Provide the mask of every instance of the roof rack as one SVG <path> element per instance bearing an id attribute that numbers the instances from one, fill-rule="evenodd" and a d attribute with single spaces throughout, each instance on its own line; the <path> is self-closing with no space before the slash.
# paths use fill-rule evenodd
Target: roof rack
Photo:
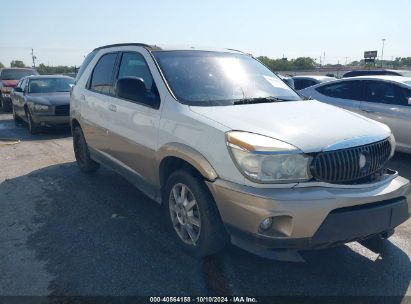
<path id="1" fill-rule="evenodd" d="M 160 50 L 161 48 L 157 47 L 159 46 L 145 44 L 143 43 L 121 43 L 117 44 L 114 44 L 102 46 L 94 49 L 93 51 L 96 51 L 101 49 L 114 47 L 131 46 L 138 46 L 146 48 L 152 50 Z"/>

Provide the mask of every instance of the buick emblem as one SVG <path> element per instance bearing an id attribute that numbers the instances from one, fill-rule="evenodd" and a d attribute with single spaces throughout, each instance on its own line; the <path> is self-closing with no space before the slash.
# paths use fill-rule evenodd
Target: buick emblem
<path id="1" fill-rule="evenodd" d="M 359 159 L 359 165 L 360 169 L 363 169 L 366 165 L 367 164 L 367 160 L 366 156 L 362 153 L 361 152 Z"/>

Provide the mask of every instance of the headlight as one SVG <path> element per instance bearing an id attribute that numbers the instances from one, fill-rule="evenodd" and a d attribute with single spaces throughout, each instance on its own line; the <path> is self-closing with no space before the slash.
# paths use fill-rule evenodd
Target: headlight
<path id="1" fill-rule="evenodd" d="M 392 158 L 394 155 L 396 147 L 396 141 L 393 133 L 391 133 L 391 134 L 388 140 L 389 140 L 391 146 L 391 150 L 390 157 L 388 158 Z"/>
<path id="2" fill-rule="evenodd" d="M 45 105 L 35 104 L 34 106 L 34 110 L 38 112 L 47 112 L 52 111 L 52 107 Z"/>
<path id="3" fill-rule="evenodd" d="M 268 137 L 247 132 L 233 131 L 227 133 L 227 143 L 233 159 L 237 166 L 244 175 L 251 180 L 262 183 L 289 182 L 295 182 L 306 181 L 311 178 L 309 167 L 312 158 L 304 154 L 297 148 L 287 143 Z"/>

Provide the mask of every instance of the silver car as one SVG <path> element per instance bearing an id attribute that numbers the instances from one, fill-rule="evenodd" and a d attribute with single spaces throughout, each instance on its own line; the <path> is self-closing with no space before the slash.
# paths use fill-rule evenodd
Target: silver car
<path id="1" fill-rule="evenodd" d="M 411 126 L 411 78 L 396 76 L 363 76 L 344 79 L 316 85 L 299 91 L 304 96 L 313 98 L 317 100 L 353 111 L 370 118 L 386 124 L 391 128 L 397 141 L 397 151 L 411 153 L 411 138 L 410 134 Z"/>

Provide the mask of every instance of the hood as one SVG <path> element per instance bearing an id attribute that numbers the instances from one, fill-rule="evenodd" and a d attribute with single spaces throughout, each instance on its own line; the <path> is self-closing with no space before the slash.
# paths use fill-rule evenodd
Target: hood
<path id="1" fill-rule="evenodd" d="M 54 93 L 34 93 L 27 95 L 27 100 L 28 102 L 32 102 L 38 104 L 48 105 L 51 106 L 66 105 L 70 103 L 70 93 L 68 92 L 56 92 Z"/>
<path id="2" fill-rule="evenodd" d="M 2 85 L 5 87 L 15 87 L 19 81 L 20 80 L 2 80 Z"/>
<path id="3" fill-rule="evenodd" d="M 241 105 L 210 107 L 189 107 L 192 111 L 211 119 L 233 130 L 244 131 L 268 136 L 286 142 L 295 146 L 306 153 L 344 148 L 350 146 L 357 146 L 388 138 L 391 133 L 387 126 L 346 110 L 312 100 L 308 101 L 300 101 Z"/>

